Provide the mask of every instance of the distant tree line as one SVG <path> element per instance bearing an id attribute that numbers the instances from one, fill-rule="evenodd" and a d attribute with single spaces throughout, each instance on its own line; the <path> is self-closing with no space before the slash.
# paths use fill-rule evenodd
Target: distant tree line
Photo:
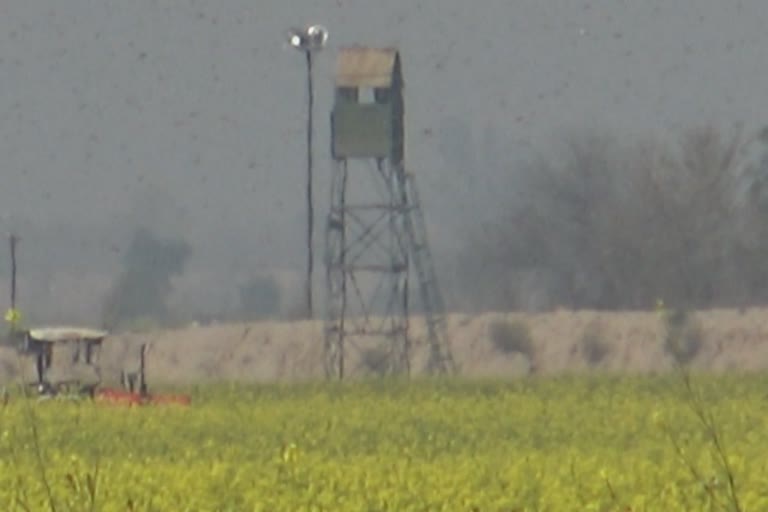
<path id="1" fill-rule="evenodd" d="M 632 144 L 623 143 L 612 136 L 578 133 L 568 138 L 560 150 L 540 156 L 514 170 L 510 177 L 509 200 L 494 221 L 473 230 L 459 259 L 459 281 L 454 284 L 471 309 L 547 309 L 556 307 L 602 309 L 649 309 L 659 297 L 668 302 L 695 308 L 743 306 L 768 303 L 768 131 L 745 135 L 742 129 L 726 134 L 710 125 L 687 130 L 674 144 L 642 140 Z"/>
<path id="2" fill-rule="evenodd" d="M 129 329 L 142 329 L 169 326 L 184 320 L 191 321 L 201 319 L 189 316 L 190 312 L 170 311 L 167 301 L 173 290 L 173 280 L 184 273 L 191 255 L 191 247 L 185 240 L 161 237 L 145 227 L 138 227 L 122 255 L 122 270 L 113 283 L 104 300 L 102 315 L 102 322 L 105 327 L 116 330 Z M 239 308 L 216 315 L 223 321 L 251 321 L 279 317 L 282 292 L 273 276 L 253 276 L 238 288 Z"/>
<path id="3" fill-rule="evenodd" d="M 102 317 L 104 326 L 111 329 L 134 326 L 139 322 L 150 322 L 153 326 L 169 319 L 167 299 L 172 291 L 172 279 L 182 274 L 192 250 L 187 241 L 161 238 L 145 227 L 138 227 L 122 257 L 122 270 L 106 297 Z"/>

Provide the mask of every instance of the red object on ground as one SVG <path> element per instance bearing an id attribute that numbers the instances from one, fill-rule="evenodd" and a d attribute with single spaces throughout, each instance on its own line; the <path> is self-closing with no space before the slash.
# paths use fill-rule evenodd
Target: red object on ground
<path id="1" fill-rule="evenodd" d="M 141 405 L 141 398 L 140 394 L 122 390 L 108 389 L 101 389 L 96 392 L 95 397 L 96 401 L 103 402 L 107 402 L 116 404 L 135 405 Z"/>
<path id="2" fill-rule="evenodd" d="M 98 401 L 132 406 L 137 405 L 164 404 L 190 405 L 191 401 L 191 397 L 184 395 L 147 395 L 143 396 L 139 393 L 122 390 L 110 389 L 101 389 L 95 393 L 95 399 Z"/>

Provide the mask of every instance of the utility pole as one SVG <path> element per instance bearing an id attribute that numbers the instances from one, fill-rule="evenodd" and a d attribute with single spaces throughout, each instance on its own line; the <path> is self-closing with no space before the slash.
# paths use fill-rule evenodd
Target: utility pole
<path id="1" fill-rule="evenodd" d="M 313 182 L 313 111 L 314 97 L 312 71 L 312 50 L 305 50 L 306 60 L 307 82 L 307 169 L 306 202 L 307 200 L 307 257 L 306 298 L 307 315 L 311 320 L 313 317 L 313 296 L 312 289 L 313 279 L 314 257 L 313 243 L 314 225 Z"/>
<path id="2" fill-rule="evenodd" d="M 313 116 L 314 102 L 313 79 L 313 53 L 322 49 L 327 42 L 328 32 L 322 25 L 312 25 L 305 28 L 290 28 L 287 34 L 289 45 L 305 54 L 307 79 L 307 116 L 306 139 L 307 164 L 306 177 L 307 228 L 306 238 L 307 252 L 307 260 L 305 288 L 306 299 L 306 312 L 309 319 L 313 318 L 313 287 L 314 255 L 314 239 L 313 168 Z"/>
<path id="3" fill-rule="evenodd" d="M 16 310 L 16 278 L 17 272 L 16 253 L 16 249 L 18 242 L 18 238 L 15 234 L 11 234 L 10 237 L 11 268 L 11 287 L 10 306 L 12 310 Z"/>
<path id="4" fill-rule="evenodd" d="M 17 324 L 19 320 L 19 315 L 16 308 L 17 296 L 17 272 L 16 249 L 20 238 L 16 234 L 11 234 L 9 238 L 11 265 L 10 303 L 10 307 L 6 314 L 5 319 L 9 324 L 9 328 L 11 336 L 15 334 Z"/>

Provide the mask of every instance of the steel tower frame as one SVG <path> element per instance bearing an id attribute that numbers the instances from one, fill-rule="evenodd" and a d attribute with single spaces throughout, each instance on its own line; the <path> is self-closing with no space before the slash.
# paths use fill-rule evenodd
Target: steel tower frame
<path id="1" fill-rule="evenodd" d="M 363 364 L 366 350 L 376 350 L 378 372 L 410 375 L 412 343 L 410 332 L 411 301 L 410 270 L 415 265 L 429 345 L 428 370 L 440 372 L 455 370 L 444 332 L 444 305 L 439 291 L 414 180 L 405 167 L 403 80 L 399 52 L 391 48 L 370 48 L 355 46 L 340 49 L 335 78 L 335 100 L 331 118 L 331 135 L 332 173 L 330 206 L 325 229 L 326 315 L 324 344 L 326 377 L 342 379 L 360 368 L 349 368 L 351 351 L 358 352 L 357 364 Z"/>

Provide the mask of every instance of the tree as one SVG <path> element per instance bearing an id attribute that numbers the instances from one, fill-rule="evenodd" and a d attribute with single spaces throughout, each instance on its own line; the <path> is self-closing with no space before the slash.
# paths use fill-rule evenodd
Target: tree
<path id="1" fill-rule="evenodd" d="M 759 235 L 765 232 L 766 206 L 759 179 L 745 183 L 749 166 L 744 155 L 757 139 L 744 137 L 739 130 L 726 136 L 709 125 L 686 131 L 676 146 L 645 141 L 630 145 L 621 143 L 613 137 L 582 133 L 567 139 L 562 151 L 537 158 L 520 169 L 508 202 L 495 223 L 479 228 L 468 242 L 464 265 L 474 261 L 472 268 L 461 273 L 469 277 L 464 286 L 484 308 L 523 308 L 532 283 L 545 289 L 549 306 L 604 309 L 649 307 L 659 297 L 689 307 L 708 307 L 768 299 L 764 286 L 753 287 L 756 278 L 768 284 L 768 274 L 762 261 L 768 252 L 768 237 Z M 501 302 L 494 304 L 480 303 L 486 296 Z"/>
<path id="2" fill-rule="evenodd" d="M 277 315 L 279 312 L 281 297 L 280 291 L 274 278 L 261 276 L 251 278 L 245 285 L 239 287 L 240 301 L 243 312 L 246 317 L 252 319 L 265 318 Z"/>
<path id="3" fill-rule="evenodd" d="M 166 300 L 172 289 L 171 278 L 182 274 L 191 252 L 189 245 L 184 241 L 157 238 L 149 229 L 141 227 L 136 230 L 131 242 L 122 259 L 123 270 L 107 296 L 103 316 L 105 325 L 110 328 L 115 328 L 128 322 L 145 319 L 161 322 L 168 318 Z"/>

